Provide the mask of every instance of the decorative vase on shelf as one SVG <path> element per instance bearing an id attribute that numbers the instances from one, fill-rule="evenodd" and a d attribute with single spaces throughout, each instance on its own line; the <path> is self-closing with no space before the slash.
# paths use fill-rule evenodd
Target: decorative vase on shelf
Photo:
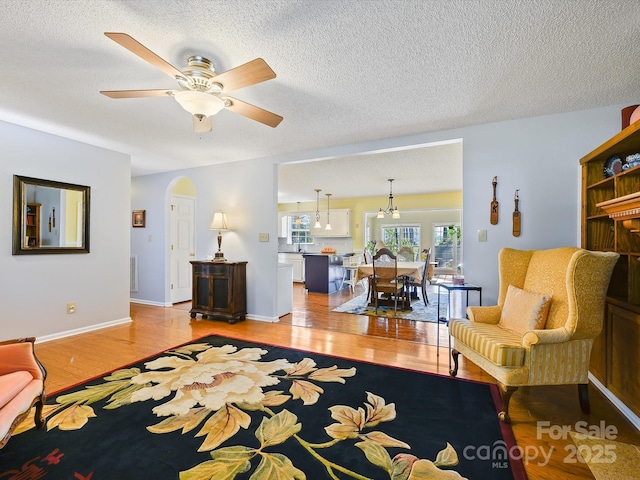
<path id="1" fill-rule="evenodd" d="M 636 107 L 631 114 L 629 120 L 629 125 L 634 123 L 639 120 L 640 120 L 640 106 L 636 106 Z"/>

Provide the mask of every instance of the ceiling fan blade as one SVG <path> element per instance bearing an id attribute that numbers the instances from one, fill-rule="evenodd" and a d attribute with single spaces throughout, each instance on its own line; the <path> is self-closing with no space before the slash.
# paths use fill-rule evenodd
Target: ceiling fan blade
<path id="1" fill-rule="evenodd" d="M 172 96 L 174 92 L 173 90 L 161 89 L 150 89 L 148 90 L 128 90 L 106 91 L 100 91 L 100 93 L 114 99 L 127 98 L 157 97 L 168 96 Z"/>
<path id="2" fill-rule="evenodd" d="M 193 115 L 193 127 L 195 133 L 204 133 L 212 131 L 212 121 L 211 117 L 205 117 L 199 118 L 195 115 Z"/>
<path id="3" fill-rule="evenodd" d="M 283 117 L 250 104 L 230 97 L 226 97 L 224 98 L 230 102 L 230 105 L 225 107 L 226 109 L 254 120 L 274 128 L 278 126 L 283 119 Z"/>
<path id="4" fill-rule="evenodd" d="M 116 32 L 105 32 L 105 35 L 114 41 L 149 63 L 160 69 L 168 75 L 175 79 L 177 77 L 183 77 L 183 73 L 133 38 L 127 34 Z"/>
<path id="5" fill-rule="evenodd" d="M 220 83 L 223 87 L 223 91 L 228 92 L 259 83 L 276 77 L 275 73 L 262 58 L 258 58 L 215 76 L 213 82 Z"/>

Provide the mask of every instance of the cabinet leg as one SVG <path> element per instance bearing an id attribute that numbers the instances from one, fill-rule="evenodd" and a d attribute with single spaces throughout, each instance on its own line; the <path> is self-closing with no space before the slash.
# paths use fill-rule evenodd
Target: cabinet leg
<path id="1" fill-rule="evenodd" d="M 583 413 L 588 414 L 590 413 L 590 405 L 588 388 L 588 384 L 578 384 L 578 388 L 579 400 L 580 406 Z"/>

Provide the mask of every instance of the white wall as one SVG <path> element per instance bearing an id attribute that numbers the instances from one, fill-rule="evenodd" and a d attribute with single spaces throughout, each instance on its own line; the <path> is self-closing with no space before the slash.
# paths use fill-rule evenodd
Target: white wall
<path id="1" fill-rule="evenodd" d="M 140 264 L 138 300 L 165 305 L 169 303 L 168 208 L 171 187 L 176 180 L 185 175 L 195 182 L 198 194 L 196 204 L 196 257 L 202 259 L 216 251 L 216 233 L 206 229 L 216 209 L 227 210 L 233 231 L 224 233 L 223 250 L 228 260 L 247 260 L 249 314 L 255 318 L 273 319 L 276 314 L 277 230 L 277 164 L 457 138 L 464 138 L 463 222 L 465 279 L 483 286 L 484 304 L 494 303 L 497 296 L 497 254 L 501 247 L 536 248 L 579 244 L 580 158 L 620 130 L 620 109 L 634 102 L 589 110 L 350 145 L 259 160 L 206 167 L 130 179 L 130 161 L 128 156 L 0 121 L 0 141 L 4 149 L 0 161 L 0 223 L 6 227 L 0 229 L 0 339 L 24 336 L 50 337 L 65 332 L 79 331 L 129 319 L 129 253 L 138 253 Z M 11 255 L 12 190 L 14 174 L 91 186 L 91 253 L 78 255 Z M 522 237 L 512 237 L 510 217 L 513 209 L 513 191 L 520 188 L 520 209 L 522 213 Z M 499 225 L 489 225 L 489 203 L 492 195 L 491 178 L 498 176 L 498 197 L 501 207 Z M 131 209 L 147 209 L 147 229 L 131 229 Z M 488 242 L 477 243 L 476 233 L 480 228 L 488 231 Z M 66 303 L 77 302 L 77 314 L 66 315 Z M 269 233 L 270 242 L 257 241 L 259 232 Z"/>
<path id="2" fill-rule="evenodd" d="M 243 162 L 211 166 L 132 178 L 132 208 L 147 210 L 147 228 L 133 230 L 131 252 L 138 255 L 140 269 L 139 292 L 130 294 L 133 301 L 161 305 L 170 305 L 169 274 L 169 236 L 170 228 L 169 203 L 171 190 L 179 178 L 188 177 L 194 182 L 196 189 L 196 259 L 203 260 L 217 251 L 217 231 L 207 230 L 214 212 L 221 209 L 227 214 L 230 231 L 223 232 L 222 250 L 228 261 L 247 261 L 247 308 L 250 317 L 265 320 L 274 320 L 276 309 L 277 238 L 276 223 L 277 213 L 276 168 L 271 162 L 257 161 Z M 269 234 L 269 242 L 258 242 L 258 236 L 261 232 Z"/>
<path id="3" fill-rule="evenodd" d="M 0 144 L 2 148 L 0 159 L 0 232 L 0 338 L 6 339 L 24 336 L 46 337 L 66 332 L 87 330 L 103 324 L 129 321 L 129 283 L 130 161 L 129 156 L 0 121 Z M 90 250 L 89 254 L 12 255 L 13 174 L 91 186 Z M 77 303 L 77 313 L 70 315 L 66 313 L 66 305 L 69 301 Z"/>
<path id="4" fill-rule="evenodd" d="M 228 212 L 234 231 L 224 234 L 223 250 L 229 260 L 248 260 L 249 314 L 269 319 L 275 316 L 275 282 L 277 271 L 277 178 L 274 165 L 287 162 L 354 154 L 382 149 L 462 138 L 464 151 L 463 170 L 463 235 L 465 280 L 483 286 L 483 304 L 495 303 L 498 289 L 497 256 L 500 249 L 506 247 L 527 249 L 579 244 L 580 158 L 620 130 L 620 110 L 629 103 L 582 111 L 482 125 L 460 129 L 375 141 L 246 162 L 205 167 L 165 174 L 134 178 L 132 208 L 145 208 L 154 213 L 150 223 L 158 221 L 163 224 L 146 232 L 155 238 L 168 233 L 167 219 L 168 187 L 172 179 L 185 174 L 197 185 L 197 258 L 204 258 L 215 251 L 215 233 L 206 229 L 214 210 L 223 209 Z M 147 286 L 140 286 L 139 299 L 162 303 L 168 302 L 168 246 L 161 252 L 134 235 L 132 239 L 132 253 L 145 252 Z M 522 214 L 522 235 L 517 238 L 511 235 L 514 190 L 519 188 L 519 208 Z M 500 222 L 494 226 L 489 223 L 489 205 L 492 198 L 492 179 L 498 175 L 497 197 L 500 204 Z M 262 244 L 257 241 L 257 232 L 269 232 L 271 242 Z M 477 242 L 477 230 L 488 230 L 487 242 Z"/>
<path id="5" fill-rule="evenodd" d="M 579 159 L 621 130 L 620 110 L 622 105 L 584 111 L 493 124 L 464 129 L 458 133 L 464 138 L 463 190 L 463 230 L 465 277 L 468 281 L 483 286 L 483 299 L 486 304 L 495 304 L 498 292 L 497 256 L 502 247 L 525 249 L 546 248 L 570 245 L 580 247 L 580 209 L 581 173 Z M 494 226 L 489 223 L 492 192 L 492 176 L 498 176 L 497 196 L 500 206 L 499 224 Z M 512 213 L 514 209 L 514 192 L 519 188 L 519 206 L 522 224 L 520 237 L 512 236 Z M 477 242 L 477 230 L 487 229 L 488 242 Z"/>

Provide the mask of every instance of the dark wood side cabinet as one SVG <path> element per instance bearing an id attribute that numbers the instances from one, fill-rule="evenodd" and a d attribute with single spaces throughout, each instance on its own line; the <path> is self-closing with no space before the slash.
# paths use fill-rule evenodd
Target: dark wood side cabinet
<path id="1" fill-rule="evenodd" d="M 636 416 L 640 416 L 640 356 L 638 348 L 640 344 L 640 165 L 625 164 L 626 156 L 640 153 L 640 122 L 635 122 L 604 143 L 580 160 L 582 168 L 582 247 L 591 250 L 613 251 L 619 253 L 620 257 L 612 276 L 607 295 L 607 305 L 603 329 L 593 346 L 590 369 L 595 378 L 629 408 Z"/>
<path id="2" fill-rule="evenodd" d="M 191 318 L 195 318 L 198 313 L 202 315 L 202 319 L 216 319 L 227 320 L 231 325 L 245 318 L 247 313 L 246 290 L 246 262 L 229 262 L 191 261 L 193 277 L 192 307 L 190 311 Z"/>

